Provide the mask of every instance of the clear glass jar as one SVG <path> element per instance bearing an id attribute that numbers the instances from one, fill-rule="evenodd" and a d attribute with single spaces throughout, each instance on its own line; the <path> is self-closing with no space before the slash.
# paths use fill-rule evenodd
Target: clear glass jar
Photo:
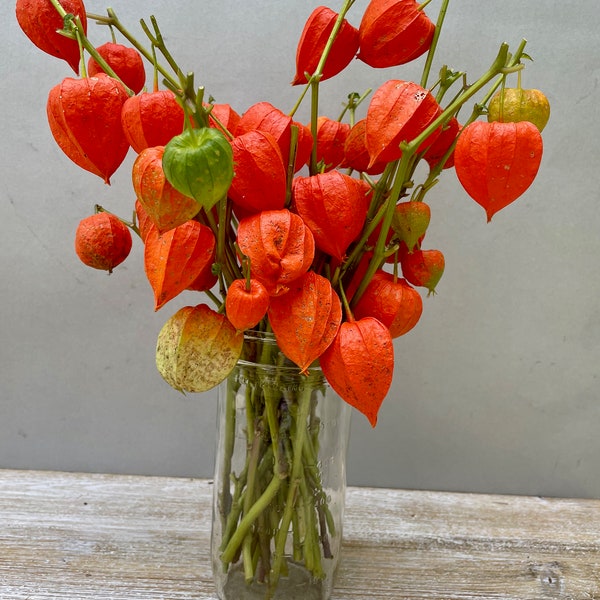
<path id="1" fill-rule="evenodd" d="M 346 480 L 345 466 L 351 409 L 329 386 L 317 364 L 304 374 L 281 353 L 271 333 L 246 332 L 242 357 L 228 379 L 220 385 L 211 549 L 215 582 L 220 600 L 326 600 L 330 598 L 341 547 Z"/>

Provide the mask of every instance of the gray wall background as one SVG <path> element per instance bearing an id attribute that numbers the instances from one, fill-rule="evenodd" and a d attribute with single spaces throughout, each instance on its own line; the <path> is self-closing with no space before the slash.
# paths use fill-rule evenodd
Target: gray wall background
<path id="1" fill-rule="evenodd" d="M 599 452 L 600 229 L 598 159 L 600 50 L 597 1 L 581 0 L 575 9 L 560 0 L 455 0 L 451 5 L 440 47 L 446 63 L 475 75 L 489 66 L 502 40 L 515 48 L 524 36 L 534 62 L 528 64 L 522 84 L 544 90 L 552 103 L 552 119 L 544 133 L 545 153 L 538 179 L 525 195 L 486 224 L 483 210 L 464 194 L 453 173 L 447 173 L 428 199 L 434 213 L 427 244 L 445 251 L 447 266 L 436 297 L 427 298 L 420 326 L 396 342 L 396 378 L 375 431 L 359 413 L 354 415 L 347 474 L 350 484 L 525 494 L 600 497 Z M 0 65 L 2 137 L 0 233 L 0 467 L 190 476 L 211 476 L 215 430 L 215 393 L 183 397 L 164 384 L 154 367 L 155 338 L 164 321 L 181 306 L 199 302 L 198 295 L 186 294 L 154 314 L 151 291 L 143 272 L 141 243 L 137 239 L 131 257 L 110 276 L 82 266 L 72 249 L 76 224 L 99 203 L 123 216 L 129 216 L 134 200 L 129 175 L 132 153 L 109 187 L 67 160 L 51 138 L 45 115 L 47 91 L 70 73 L 67 66 L 32 47 L 15 24 L 13 1 L 0 5 L 3 30 Z M 305 0 L 224 0 L 220 2 L 113 0 L 111 5 L 131 30 L 138 32 L 138 19 L 155 13 L 173 53 L 185 70 L 193 70 L 211 95 L 242 113 L 251 103 L 265 99 L 289 111 L 300 90 L 287 85 L 293 76 L 295 48 L 304 21 L 316 3 Z M 374 72 L 358 62 L 337 78 L 322 85 L 322 112 L 336 116 L 348 92 L 374 88 L 389 78 L 418 78 L 423 60 L 412 66 Z M 348 18 L 357 26 L 367 1 L 358 0 Z M 91 25 L 92 39 L 99 44 L 109 39 L 108 31 Z M 104 1 L 87 0 L 89 12 L 104 12 Z M 427 9 L 435 16 L 439 0 Z"/>

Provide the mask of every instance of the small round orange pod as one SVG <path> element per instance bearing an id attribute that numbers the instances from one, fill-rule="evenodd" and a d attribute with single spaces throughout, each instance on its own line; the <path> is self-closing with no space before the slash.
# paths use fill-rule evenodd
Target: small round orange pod
<path id="1" fill-rule="evenodd" d="M 75 234 L 75 251 L 82 262 L 87 266 L 112 273 L 112 270 L 127 258 L 132 248 L 132 238 L 129 229 L 115 215 L 105 212 L 99 212 L 80 221 Z"/>
<path id="2" fill-rule="evenodd" d="M 135 48 L 112 42 L 108 42 L 96 48 L 98 53 L 112 69 L 120 80 L 131 90 L 136 94 L 142 90 L 146 82 L 146 74 L 141 54 Z M 88 76 L 93 76 L 104 72 L 102 68 L 94 58 L 90 57 L 88 61 Z"/>
<path id="3" fill-rule="evenodd" d="M 270 302 L 270 298 L 267 290 L 258 280 L 250 278 L 250 280 L 242 279 L 233 280 L 227 291 L 225 306 L 227 317 L 232 324 L 237 330 L 242 331 L 249 329 L 256 326 L 260 322 L 267 312 Z"/>
<path id="4" fill-rule="evenodd" d="M 417 323 L 422 315 L 423 307 L 423 302 L 420 294 L 404 278 L 394 278 L 393 274 L 383 271 L 378 271 L 373 276 L 367 287 L 354 307 L 353 312 L 355 318 L 360 319 L 367 316 L 374 317 L 389 329 L 392 338 L 397 338 L 411 330 Z"/>

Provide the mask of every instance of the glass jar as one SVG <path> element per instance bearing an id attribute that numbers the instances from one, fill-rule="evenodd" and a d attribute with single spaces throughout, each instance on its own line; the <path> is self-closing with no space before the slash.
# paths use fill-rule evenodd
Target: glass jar
<path id="1" fill-rule="evenodd" d="M 228 378 L 220 385 L 211 549 L 215 582 L 220 600 L 326 600 L 330 598 L 341 547 L 346 480 L 345 466 L 351 408 L 330 388 L 317 363 L 304 374 L 280 352 L 272 333 L 246 332 L 242 357 Z"/>

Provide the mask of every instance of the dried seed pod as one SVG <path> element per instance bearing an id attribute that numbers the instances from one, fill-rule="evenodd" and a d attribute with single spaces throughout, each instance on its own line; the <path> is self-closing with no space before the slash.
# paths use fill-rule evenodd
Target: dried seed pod
<path id="1" fill-rule="evenodd" d="M 370 188 L 362 182 L 335 170 L 307 177 L 299 177 L 294 180 L 293 187 L 294 208 L 313 233 L 317 247 L 338 260 L 342 260 L 350 243 L 355 240 L 362 230 L 367 213 L 369 202 L 367 194 Z"/>
<path id="2" fill-rule="evenodd" d="M 358 58 L 370 66 L 378 68 L 383 68 L 401 65 L 416 59 L 423 54 L 430 48 L 435 30 L 435 25 L 419 7 L 419 3 L 415 0 L 371 0 L 364 13 L 359 29 L 359 49 Z"/>
<path id="3" fill-rule="evenodd" d="M 117 169 L 123 161 L 129 148 L 121 123 L 121 110 L 128 96 L 123 85 L 116 80 L 104 74 L 100 74 L 94 77 L 79 79 L 67 78 L 50 90 L 47 105 L 47 115 L 52 135 L 59 146 L 68 157 L 80 167 L 103 178 L 106 183 L 110 183 L 110 177 Z"/>
<path id="4" fill-rule="evenodd" d="M 314 8 L 305 25 L 297 48 L 296 59 L 296 73 L 291 85 L 307 83 L 306 73 L 312 75 L 316 70 L 329 37 L 339 16 L 336 12 L 324 6 Z M 331 78 L 343 70 L 352 60 L 358 50 L 358 31 L 345 18 L 333 43 L 322 72 L 321 81 Z"/>
<path id="5" fill-rule="evenodd" d="M 258 279 L 267 289 L 271 296 L 280 295 L 288 291 L 290 283 L 304 274 L 310 267 L 314 258 L 315 244 L 313 235 L 300 216 L 286 209 L 263 211 L 242 219 L 238 225 L 237 241 L 241 251 L 250 259 L 252 277 Z"/>
<path id="6" fill-rule="evenodd" d="M 386 326 L 373 317 L 366 317 L 361 319 L 342 323 L 334 340 L 320 357 L 320 363 L 324 374 L 334 390 L 347 402 L 365 415 L 374 428 L 376 424 L 378 411 L 390 388 L 393 375 L 394 359 L 393 342 L 389 331 Z"/>
<path id="7" fill-rule="evenodd" d="M 113 269 L 124 261 L 130 253 L 132 246 L 132 238 L 129 229 L 115 215 L 105 212 L 100 212 L 82 219 L 77 228 L 75 238 L 75 251 L 82 262 L 88 266 L 111 273 Z"/>
<path id="8" fill-rule="evenodd" d="M 58 32 L 64 27 L 63 19 L 49 0 L 16 0 L 16 18 L 22 30 L 33 43 L 40 49 L 50 55 L 64 60 L 69 64 L 75 73 L 79 73 L 79 67 L 81 59 L 79 46 L 77 40 L 63 35 Z M 61 5 L 67 13 L 79 17 L 84 31 L 87 32 L 87 22 L 85 6 L 82 0 L 60 0 Z"/>
<path id="9" fill-rule="evenodd" d="M 243 343 L 243 334 L 237 331 L 224 315 L 216 312 L 204 304 L 196 306 L 185 306 L 169 318 L 162 328 L 158 336 L 156 351 L 156 366 L 162 377 L 176 390 L 184 392 L 203 392 L 212 388 L 225 379 L 232 370 L 241 355 Z"/>
<path id="10" fill-rule="evenodd" d="M 174 137 L 183 132 L 184 120 L 184 112 L 172 91 L 168 90 L 161 90 L 153 92 L 145 92 L 128 98 L 122 108 L 121 119 L 124 133 L 134 151 L 138 154 L 148 147 L 164 146 Z"/>
<path id="11" fill-rule="evenodd" d="M 131 90 L 136 94 L 142 90 L 146 82 L 146 74 L 141 54 L 135 48 L 112 42 L 109 42 L 97 47 L 96 50 L 112 69 L 121 81 Z M 88 76 L 93 76 L 105 72 L 92 56 L 88 61 Z"/>
<path id="12" fill-rule="evenodd" d="M 455 147 L 455 170 L 460 183 L 471 197 L 484 208 L 489 222 L 494 214 L 515 200 L 527 190 L 534 180 L 540 166 L 543 150 L 542 138 L 537 126 L 527 121 L 512 123 L 473 121 L 462 130 Z"/>

